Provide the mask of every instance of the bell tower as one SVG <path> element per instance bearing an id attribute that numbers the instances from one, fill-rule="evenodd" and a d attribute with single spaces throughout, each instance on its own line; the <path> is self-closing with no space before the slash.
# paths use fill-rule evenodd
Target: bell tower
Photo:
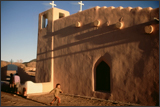
<path id="1" fill-rule="evenodd" d="M 70 15 L 70 13 L 68 11 L 60 9 L 54 7 L 50 9 L 43 12 L 39 14 L 38 29 L 38 35 L 37 52 L 37 59 L 36 70 L 35 81 L 39 83 L 40 82 L 52 82 L 54 84 L 53 80 L 54 78 L 54 51 L 53 53 L 54 45 L 54 38 L 53 34 L 54 30 L 54 21 L 65 17 Z"/>

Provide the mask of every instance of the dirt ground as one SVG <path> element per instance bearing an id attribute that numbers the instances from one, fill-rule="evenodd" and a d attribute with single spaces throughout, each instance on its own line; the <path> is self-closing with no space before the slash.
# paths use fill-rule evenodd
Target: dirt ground
<path id="1" fill-rule="evenodd" d="M 53 98 L 53 95 L 51 94 L 39 95 L 29 96 L 29 98 L 27 98 L 27 99 L 21 96 L 14 96 L 10 94 L 12 93 L 2 92 L 1 93 L 1 106 L 49 106 L 50 103 Z M 110 102 L 106 100 L 99 100 L 95 99 L 83 98 L 81 97 L 68 95 L 60 94 L 61 102 L 60 106 L 132 106 L 129 104 L 124 104 L 120 103 Z M 56 106 L 56 103 L 58 102 L 53 102 L 55 103 L 51 106 Z"/>
<path id="2" fill-rule="evenodd" d="M 40 103 L 26 99 L 20 96 L 15 96 L 11 95 L 11 93 L 2 92 L 1 90 L 1 106 L 47 106 L 44 104 Z"/>
<path id="3" fill-rule="evenodd" d="M 21 96 L 14 96 L 10 93 L 2 91 L 1 92 L 1 106 L 50 106 L 50 103 L 54 97 L 53 98 L 53 94 L 47 94 L 39 95 L 29 96 L 29 98 L 27 98 L 27 99 Z M 113 102 L 105 100 L 96 99 L 86 98 L 78 96 L 69 95 L 65 94 L 60 94 L 61 102 L 60 106 L 130 106 L 134 104 L 131 104 L 117 102 Z M 35 78 L 35 72 L 27 71 L 25 71 L 26 73 L 34 78 Z M 55 103 L 51 106 L 56 106 L 56 103 L 58 102 L 53 102 Z M 135 104 L 134 106 L 136 106 Z"/>
<path id="4" fill-rule="evenodd" d="M 53 98 L 53 94 L 47 94 L 39 95 L 29 96 L 29 98 L 25 98 L 21 96 L 14 96 L 10 93 L 2 91 L 1 92 L 1 106 L 50 106 L 50 103 L 54 97 Z M 60 106 L 130 106 L 134 104 L 129 104 L 117 102 L 113 102 L 105 100 L 94 99 L 81 97 L 80 96 L 76 96 L 64 94 L 60 94 L 61 102 Z M 35 78 L 35 72 L 31 71 L 25 71 L 27 74 L 34 78 Z M 56 106 L 57 101 L 55 102 L 54 102 L 52 106 Z M 9 75 L 8 76 L 9 78 Z"/>

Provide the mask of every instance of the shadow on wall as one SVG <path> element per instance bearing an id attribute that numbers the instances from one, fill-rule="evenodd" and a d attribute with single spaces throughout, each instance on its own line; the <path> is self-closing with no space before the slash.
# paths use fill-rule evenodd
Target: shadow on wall
<path id="1" fill-rule="evenodd" d="M 51 64 L 50 61 L 51 63 L 50 58 L 47 59 L 49 60 L 45 59 L 44 59 L 37 61 L 36 66 L 38 67 L 38 71 L 44 71 L 39 73 L 37 71 L 36 74 L 36 78 L 35 79 L 36 83 L 46 82 L 50 82 L 51 80 L 51 71 L 50 73 L 51 69 L 51 66 L 50 68 Z"/>
<path id="2" fill-rule="evenodd" d="M 115 25 L 106 26 L 105 23 L 96 30 L 93 26 L 92 28 L 91 23 L 83 26 L 80 28 L 74 28 L 73 26 L 69 26 L 65 28 L 59 30 L 44 36 L 44 38 L 48 38 L 52 36 L 65 37 L 69 35 L 74 35 L 75 39 L 78 40 L 77 42 L 69 43 L 65 45 L 62 45 L 58 47 L 55 47 L 54 50 L 52 50 L 37 54 L 38 55 L 46 53 L 53 51 L 62 50 L 60 49 L 68 48 L 73 46 L 78 45 L 89 42 L 90 43 L 95 45 L 99 45 L 107 43 L 108 44 L 99 47 L 85 50 L 78 52 L 66 54 L 65 55 L 55 56 L 54 58 L 75 54 L 88 51 L 94 50 L 102 48 L 114 46 L 118 45 L 123 44 L 134 42 L 140 42 L 139 47 L 140 49 L 144 50 L 144 53 L 147 53 L 148 57 L 149 56 L 151 51 L 153 48 L 154 44 L 151 43 L 150 39 L 154 39 L 158 37 L 156 36 L 146 36 L 148 34 L 145 34 L 144 29 L 144 27 L 151 24 L 152 25 L 156 28 L 152 35 L 157 35 L 156 32 L 157 34 L 156 30 L 159 29 L 159 23 L 158 23 L 154 20 L 152 21 L 137 25 L 126 28 L 120 30 L 115 28 Z M 71 30 L 73 31 L 70 31 Z M 145 36 L 145 39 L 144 37 Z M 147 47 L 149 48 L 146 48 Z"/>
<path id="3" fill-rule="evenodd" d="M 7 72 L 7 66 L 3 67 L 1 69 L 1 81 L 5 81 L 6 80 Z"/>
<path id="4" fill-rule="evenodd" d="M 18 67 L 17 66 L 17 71 L 19 75 L 21 80 L 21 84 L 23 84 L 27 81 L 31 81 L 35 82 L 35 79 L 26 73 L 22 68 Z M 6 81 L 7 73 L 7 66 L 3 67 L 1 69 L 1 79 L 2 81 Z"/>
<path id="5" fill-rule="evenodd" d="M 35 79 L 33 78 L 25 72 L 22 68 L 18 67 L 18 71 L 17 71 L 19 75 L 21 80 L 21 84 L 23 84 L 27 81 L 31 81 L 35 82 Z"/>
<path id="6" fill-rule="evenodd" d="M 81 32 L 87 32 L 87 30 L 92 30 L 93 28 L 93 23 L 91 23 L 87 24 L 82 26 L 83 27 L 77 28 L 73 25 L 71 25 L 62 29 L 56 31 L 51 33 L 48 33 L 48 34 L 44 36 L 44 38 L 48 38 L 52 36 L 57 36 L 58 34 L 58 37 L 62 37 L 60 38 L 65 37 L 66 37 L 70 35 L 77 34 L 81 35 L 80 31 Z M 61 32 L 65 32 L 65 36 L 63 33 Z"/>
<path id="7" fill-rule="evenodd" d="M 103 25 L 97 29 L 99 30 L 87 31 L 87 32 L 82 34 L 82 33 L 76 35 L 75 38 L 78 42 L 71 43 L 66 45 L 58 46 L 60 47 L 55 47 L 54 51 L 73 46 L 88 42 L 90 42 L 92 44 L 98 45 L 106 43 L 108 43 L 110 44 L 105 47 L 108 47 L 113 46 L 121 44 L 133 42 L 141 40 L 145 41 L 144 40 L 144 36 L 141 35 L 146 35 L 145 32 L 143 30 L 144 30 L 144 26 L 152 24 L 157 24 L 157 22 L 153 21 L 151 21 L 149 22 L 137 25 L 127 28 L 119 30 L 119 29 L 114 28 L 115 25 L 111 25 L 107 27 L 104 25 Z M 66 36 L 69 35 L 69 34 L 66 35 L 66 33 L 65 31 L 69 29 L 71 29 L 70 30 L 74 28 L 71 28 L 66 28 L 62 29 L 53 33 L 53 35 L 56 35 L 58 31 L 59 32 L 65 32 L 64 34 L 62 33 L 60 34 Z M 138 34 L 137 36 L 137 32 L 140 32 L 139 36 Z M 70 34 L 71 35 L 74 32 L 70 33 Z M 74 30 L 77 31 L 78 33 L 78 30 Z M 57 36 L 61 37 L 60 35 Z M 84 28 L 83 31 L 85 30 Z M 143 32 L 144 32 L 144 33 L 140 33 Z M 87 24 L 86 26 L 88 26 Z"/>

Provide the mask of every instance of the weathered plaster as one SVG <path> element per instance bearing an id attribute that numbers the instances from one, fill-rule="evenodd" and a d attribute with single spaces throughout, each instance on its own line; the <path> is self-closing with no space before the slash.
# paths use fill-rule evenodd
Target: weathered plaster
<path id="1" fill-rule="evenodd" d="M 107 99 L 120 101 L 127 102 L 137 103 L 147 105 L 154 105 L 158 104 L 159 98 L 159 22 L 155 21 L 153 17 L 159 18 L 159 8 L 155 9 L 147 8 L 142 9 L 141 7 L 133 8 L 133 9 L 129 7 L 125 8 L 120 7 L 116 8 L 112 7 L 103 8 L 97 7 L 85 10 L 69 16 L 56 20 L 51 21 L 48 26 L 52 26 L 45 29 L 39 30 L 38 37 L 37 59 L 37 63 L 36 82 L 46 82 L 50 81 L 52 69 L 53 67 L 53 86 L 54 88 L 56 83 L 60 83 L 63 91 L 70 94 L 90 96 Z M 94 80 L 95 75 L 94 75 L 96 66 L 100 63 L 101 60 L 105 61 L 110 67 L 111 93 L 96 92 L 94 89 L 95 85 Z M 149 25 L 152 25 L 154 29 L 153 33 L 149 34 L 146 34 L 144 28 Z M 115 25 L 119 22 L 125 23 L 122 29 L 117 29 Z M 98 20 L 102 23 L 98 27 L 94 27 L 94 21 Z M 75 24 L 78 20 L 83 25 L 79 28 L 75 28 Z M 55 16 L 54 12 L 52 15 Z M 108 22 L 108 26 L 106 25 Z"/>

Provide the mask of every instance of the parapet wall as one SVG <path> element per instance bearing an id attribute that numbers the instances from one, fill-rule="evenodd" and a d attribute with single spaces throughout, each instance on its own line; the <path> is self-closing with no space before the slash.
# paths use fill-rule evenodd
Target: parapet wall
<path id="1" fill-rule="evenodd" d="M 119 20 L 122 16 L 125 23 L 125 28 L 128 27 L 139 24 L 147 22 L 154 19 L 154 17 L 158 18 L 159 20 L 159 8 L 155 9 L 150 8 L 152 7 L 144 8 L 138 7 L 134 8 L 130 7 L 125 8 L 121 7 L 116 7 L 118 8 L 112 7 L 102 7 L 96 6 L 96 7 L 89 9 L 85 10 L 81 12 L 76 13 L 67 17 L 65 17 L 61 19 L 55 21 L 55 23 L 60 23 L 61 26 L 66 27 L 63 25 L 68 25 L 67 23 L 70 25 L 72 25 L 76 23 L 76 21 L 79 21 L 83 24 L 81 25 L 85 25 L 98 19 L 102 22 L 100 23 L 103 24 L 109 21 L 109 25 L 115 24 L 120 21 Z M 54 27 L 55 31 L 59 29 L 63 29 L 59 26 L 58 27 Z M 72 23 L 67 22 L 66 22 L 64 21 L 69 19 L 73 20 L 72 21 Z M 77 18 L 72 18 L 75 17 Z"/>

